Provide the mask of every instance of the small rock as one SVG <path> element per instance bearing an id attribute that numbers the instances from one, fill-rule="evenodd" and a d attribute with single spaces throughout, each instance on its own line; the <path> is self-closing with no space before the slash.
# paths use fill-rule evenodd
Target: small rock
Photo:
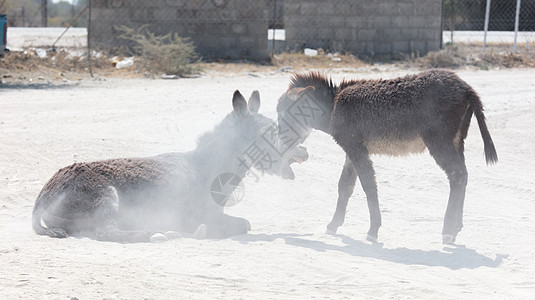
<path id="1" fill-rule="evenodd" d="M 129 67 L 133 66 L 134 62 L 134 58 L 132 57 L 128 58 L 127 58 L 116 63 L 115 67 L 118 69 L 128 68 Z"/>
<path id="2" fill-rule="evenodd" d="M 170 75 L 164 74 L 160 77 L 163 79 L 178 79 L 181 78 L 177 75 Z"/>
<path id="3" fill-rule="evenodd" d="M 318 51 L 314 49 L 306 48 L 304 50 L 304 54 L 307 56 L 316 56 L 318 55 Z"/>
<path id="4" fill-rule="evenodd" d="M 47 54 L 46 55 L 46 50 L 41 48 L 39 48 L 35 50 L 36 54 L 41 58 L 45 58 Z"/>

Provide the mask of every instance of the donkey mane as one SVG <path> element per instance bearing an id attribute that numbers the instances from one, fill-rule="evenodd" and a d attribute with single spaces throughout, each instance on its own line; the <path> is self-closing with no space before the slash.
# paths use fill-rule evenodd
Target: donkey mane
<path id="1" fill-rule="evenodd" d="M 342 79 L 339 86 L 333 83 L 333 80 L 326 75 L 318 71 L 312 71 L 307 73 L 295 74 L 291 79 L 289 89 L 312 86 L 316 88 L 314 92 L 317 100 L 322 100 L 329 110 L 334 106 L 334 99 L 336 95 L 346 88 L 353 85 L 366 82 L 372 81 L 374 80 L 358 79 Z"/>
<path id="2" fill-rule="evenodd" d="M 314 94 L 318 100 L 323 100 L 329 110 L 331 110 L 334 103 L 334 99 L 336 95 L 341 89 L 333 83 L 332 78 L 329 78 L 325 75 L 317 71 L 313 71 L 306 73 L 298 74 L 294 74 L 289 85 L 289 89 L 297 88 L 302 87 L 314 86 L 315 88 Z"/>
<path id="3" fill-rule="evenodd" d="M 323 74 L 318 71 L 314 71 L 300 74 L 296 74 L 292 77 L 290 82 L 289 89 L 300 87 L 314 86 L 318 89 L 323 89 L 336 91 L 337 87 L 333 82 L 331 78 L 327 78 L 327 76 Z"/>

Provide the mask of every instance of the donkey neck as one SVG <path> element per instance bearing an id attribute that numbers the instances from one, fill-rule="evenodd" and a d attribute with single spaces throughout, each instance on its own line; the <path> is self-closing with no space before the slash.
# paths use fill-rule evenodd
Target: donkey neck
<path id="1" fill-rule="evenodd" d="M 198 174 L 201 180 L 208 180 L 209 184 L 218 176 L 224 173 L 231 173 L 240 177 L 240 178 L 244 178 L 248 168 L 241 166 L 238 155 L 241 153 L 237 138 L 232 136 L 219 136 L 213 133 L 209 133 L 202 137 L 196 149 L 190 152 L 191 158 L 199 169 L 199 173 Z"/>
<path id="2" fill-rule="evenodd" d="M 314 99 L 316 100 L 318 105 L 322 111 L 322 112 L 317 115 L 311 123 L 312 130 L 313 129 L 319 130 L 329 134 L 331 133 L 330 126 L 330 120 L 333 109 L 334 100 L 334 96 L 331 97 L 330 95 L 326 97 L 326 95 L 321 95 L 318 97 L 315 93 Z"/>

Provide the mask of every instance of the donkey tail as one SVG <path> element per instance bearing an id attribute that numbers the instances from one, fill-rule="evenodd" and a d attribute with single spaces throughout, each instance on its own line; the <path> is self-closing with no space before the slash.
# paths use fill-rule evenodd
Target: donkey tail
<path id="1" fill-rule="evenodd" d="M 493 164 L 497 163 L 498 159 L 497 153 L 492 139 L 486 124 L 486 119 L 484 113 L 483 105 L 478 95 L 474 90 L 470 89 L 467 96 L 470 105 L 476 117 L 484 144 L 484 149 L 486 161 L 487 164 Z"/>
<path id="2" fill-rule="evenodd" d="M 45 211 L 45 209 L 43 206 L 42 194 L 40 194 L 36 201 L 32 214 L 32 227 L 35 232 L 39 235 L 46 235 L 51 237 L 60 238 L 66 238 L 67 236 L 66 232 L 62 229 L 57 228 L 53 228 L 53 229 L 42 226 L 41 222 L 42 216 Z"/>

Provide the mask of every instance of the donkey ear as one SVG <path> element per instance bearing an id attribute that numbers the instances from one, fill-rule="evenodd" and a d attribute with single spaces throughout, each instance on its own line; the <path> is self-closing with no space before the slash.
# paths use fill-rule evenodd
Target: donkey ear
<path id="1" fill-rule="evenodd" d="M 250 113 L 247 107 L 247 103 L 245 99 L 237 89 L 234 93 L 232 101 L 234 111 L 240 116 L 243 117 L 250 115 Z"/>
<path id="2" fill-rule="evenodd" d="M 290 89 L 287 93 L 288 97 L 295 101 L 299 99 L 304 93 L 309 92 L 313 92 L 315 91 L 315 87 L 313 86 L 309 86 L 302 88 L 304 87 L 294 88 Z"/>
<path id="3" fill-rule="evenodd" d="M 256 89 L 251 95 L 248 101 L 248 105 L 249 111 L 253 114 L 254 114 L 258 113 L 260 106 L 260 96 L 258 91 Z"/>

